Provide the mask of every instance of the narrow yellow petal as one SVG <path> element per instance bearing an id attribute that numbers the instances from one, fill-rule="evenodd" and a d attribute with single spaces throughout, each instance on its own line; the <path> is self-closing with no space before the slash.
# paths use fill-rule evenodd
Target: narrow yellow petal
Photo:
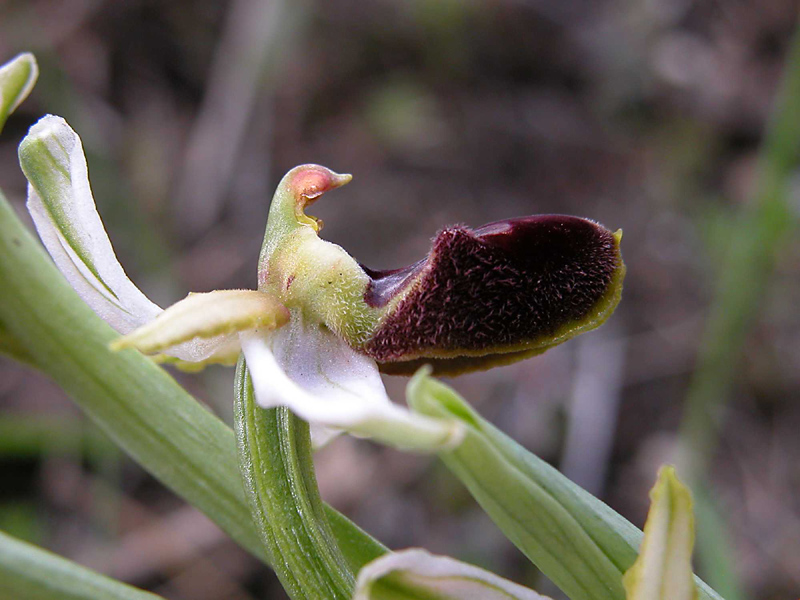
<path id="1" fill-rule="evenodd" d="M 233 352 L 223 352 L 212 354 L 209 358 L 199 361 L 189 361 L 180 359 L 166 354 L 154 354 L 150 356 L 153 361 L 159 364 L 167 364 L 185 373 L 198 373 L 202 371 L 207 367 L 211 365 L 218 365 L 231 367 L 236 365 L 241 352 L 239 348 Z"/>
<path id="2" fill-rule="evenodd" d="M 271 295 L 252 290 L 220 290 L 207 293 L 194 293 L 168 308 L 154 320 L 111 344 L 112 349 L 136 348 L 144 353 L 153 354 L 197 338 L 205 339 L 249 329 L 273 329 L 284 325 L 289 319 L 288 310 Z"/>
<path id="3" fill-rule="evenodd" d="M 672 466 L 665 466 L 660 469 L 657 481 L 650 493 L 651 504 L 644 530 L 644 537 L 638 558 L 634 564 L 625 574 L 623 579 L 628 600 L 697 600 L 697 590 L 694 582 L 691 561 L 695 533 L 691 493 L 678 479 Z"/>

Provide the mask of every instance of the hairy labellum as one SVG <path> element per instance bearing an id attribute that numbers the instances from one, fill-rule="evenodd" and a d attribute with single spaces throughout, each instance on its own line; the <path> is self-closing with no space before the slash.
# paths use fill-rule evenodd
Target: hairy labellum
<path id="1" fill-rule="evenodd" d="M 432 364 L 436 373 L 456 373 L 509 363 L 538 353 L 583 331 L 597 326 L 609 316 L 619 300 L 624 267 L 619 250 L 619 236 L 589 220 L 561 215 L 544 215 L 500 221 L 472 230 L 463 226 L 448 227 L 438 233 L 427 259 L 400 270 L 378 272 L 365 269 L 371 280 L 364 295 L 368 305 L 385 310 L 385 317 L 362 349 L 379 363 L 382 370 L 389 373 L 411 373 L 422 364 Z"/>

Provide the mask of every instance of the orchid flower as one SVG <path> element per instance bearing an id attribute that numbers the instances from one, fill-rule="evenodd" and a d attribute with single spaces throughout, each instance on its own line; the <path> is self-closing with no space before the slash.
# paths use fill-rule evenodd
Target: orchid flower
<path id="1" fill-rule="evenodd" d="M 620 300 L 624 268 L 619 249 L 621 232 L 614 233 L 591 221 L 570 216 L 550 215 L 505 220 L 472 230 L 460 225 L 439 231 L 428 257 L 406 268 L 376 272 L 361 265 L 342 248 L 318 237 L 323 224 L 304 210 L 325 193 L 349 182 L 351 178 L 314 164 L 293 168 L 280 182 L 271 205 L 259 263 L 257 290 L 226 290 L 191 295 L 165 310 L 150 301 L 128 278 L 117 259 L 94 204 L 80 138 L 62 118 L 48 115 L 34 125 L 20 147 L 20 162 L 29 182 L 28 207 L 43 242 L 66 279 L 93 310 L 123 336 L 112 345 L 116 349 L 134 348 L 187 369 L 215 363 L 233 364 L 242 351 L 253 381 L 257 402 L 264 407 L 285 406 L 312 424 L 317 445 L 340 429 L 410 449 L 434 450 L 457 445 L 462 431 L 459 424 L 413 413 L 390 402 L 378 372 L 409 374 L 423 364 L 431 364 L 435 373 L 451 374 L 505 364 L 537 354 L 605 321 Z"/>

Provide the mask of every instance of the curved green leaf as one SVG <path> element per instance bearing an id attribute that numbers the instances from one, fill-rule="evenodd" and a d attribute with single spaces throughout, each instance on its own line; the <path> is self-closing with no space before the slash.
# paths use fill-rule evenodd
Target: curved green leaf
<path id="1" fill-rule="evenodd" d="M 424 414 L 446 418 L 458 418 L 468 427 L 464 442 L 452 451 L 439 453 L 440 458 L 467 487 L 477 501 L 509 539 L 558 586 L 573 600 L 625 600 L 622 575 L 635 561 L 642 538 L 642 532 L 599 500 L 569 480 L 555 469 L 523 448 L 484 420 L 450 388 L 430 378 L 424 370 L 413 378 L 407 390 L 409 404 Z M 718 594 L 698 580 L 701 600 L 721 600 Z"/>
<path id="2" fill-rule="evenodd" d="M 624 575 L 624 583 L 627 593 L 627 600 L 697 600 L 697 591 L 693 580 L 692 555 L 695 534 L 691 492 L 678 480 L 673 467 L 667 466 L 660 469 L 657 481 L 650 493 L 651 504 L 644 530 L 644 536 L 639 556 L 634 564 Z"/>
<path id="3" fill-rule="evenodd" d="M 162 597 L 138 589 L 109 578 L 49 552 L 0 532 L 0 598 L 18 600 L 158 600 Z"/>

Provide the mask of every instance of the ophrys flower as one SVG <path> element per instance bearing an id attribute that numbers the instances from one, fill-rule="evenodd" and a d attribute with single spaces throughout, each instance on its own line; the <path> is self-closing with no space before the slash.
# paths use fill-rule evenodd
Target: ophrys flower
<path id="1" fill-rule="evenodd" d="M 427 362 L 439 373 L 452 373 L 512 362 L 541 352 L 606 320 L 619 300 L 624 269 L 619 250 L 620 236 L 593 222 L 575 217 L 550 215 L 502 221 L 473 230 L 462 226 L 445 228 L 436 237 L 427 258 L 406 268 L 377 272 L 362 266 L 339 246 L 319 238 L 321 222 L 304 211 L 323 194 L 348 182 L 351 178 L 317 165 L 302 165 L 291 170 L 280 182 L 271 206 L 258 267 L 258 290 L 229 290 L 190 295 L 165 311 L 153 303 L 130 281 L 117 260 L 94 205 L 80 139 L 64 120 L 50 115 L 35 125 L 20 147 L 20 161 L 29 182 L 29 208 L 43 242 L 68 280 L 93 310 L 124 336 L 114 346 L 169 356 L 181 366 L 234 362 L 240 351 L 245 355 L 259 404 L 265 407 L 285 405 L 316 427 L 317 442 L 327 437 L 320 432 L 342 429 L 404 447 L 429 450 L 458 442 L 460 429 L 456 425 L 412 413 L 389 402 L 378 371 L 408 373 Z"/>

